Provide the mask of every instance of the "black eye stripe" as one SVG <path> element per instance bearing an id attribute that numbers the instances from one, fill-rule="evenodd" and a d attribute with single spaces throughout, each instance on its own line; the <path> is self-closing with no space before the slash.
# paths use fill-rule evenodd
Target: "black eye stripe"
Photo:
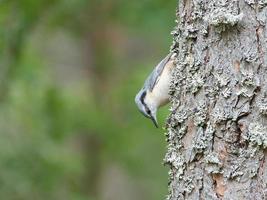
<path id="1" fill-rule="evenodd" d="M 147 93 L 145 90 L 142 94 L 140 99 L 145 108 L 146 113 L 149 115 L 151 115 L 151 111 L 150 110 L 144 101 L 144 99 Z"/>
<path id="2" fill-rule="evenodd" d="M 145 104 L 144 101 L 144 99 L 146 95 L 146 91 L 144 91 L 141 96 L 141 99 L 140 99 L 143 105 Z"/>

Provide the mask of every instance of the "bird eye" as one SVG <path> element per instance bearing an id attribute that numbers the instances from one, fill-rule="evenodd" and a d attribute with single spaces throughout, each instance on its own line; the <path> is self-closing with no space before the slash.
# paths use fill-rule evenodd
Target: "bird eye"
<path id="1" fill-rule="evenodd" d="M 151 111 L 146 105 L 144 106 L 145 110 L 145 114 L 147 117 L 151 117 Z"/>

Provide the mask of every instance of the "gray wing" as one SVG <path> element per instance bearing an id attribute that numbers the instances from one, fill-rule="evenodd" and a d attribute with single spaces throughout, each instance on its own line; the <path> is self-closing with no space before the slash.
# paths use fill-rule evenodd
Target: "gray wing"
<path id="1" fill-rule="evenodd" d="M 172 54 L 173 53 L 169 53 L 155 68 L 149 76 L 145 82 L 145 86 L 147 86 L 147 88 L 151 91 L 152 91 L 155 85 L 158 81 L 158 79 L 162 72 L 165 66 L 170 59 L 170 58 Z"/>

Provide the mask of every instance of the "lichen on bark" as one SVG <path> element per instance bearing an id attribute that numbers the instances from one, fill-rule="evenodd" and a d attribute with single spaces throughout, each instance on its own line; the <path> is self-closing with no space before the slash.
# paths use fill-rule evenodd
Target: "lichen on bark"
<path id="1" fill-rule="evenodd" d="M 167 135 L 168 149 L 164 160 L 170 167 L 170 179 L 168 200 L 189 199 L 227 199 L 231 200 L 246 199 L 267 199 L 267 164 L 266 160 L 267 150 L 267 21 L 267 2 L 263 0 L 218 0 L 180 0 L 177 12 L 177 25 L 172 32 L 174 40 L 171 49 L 177 53 L 170 90 L 171 98 L 171 113 L 167 121 Z"/>

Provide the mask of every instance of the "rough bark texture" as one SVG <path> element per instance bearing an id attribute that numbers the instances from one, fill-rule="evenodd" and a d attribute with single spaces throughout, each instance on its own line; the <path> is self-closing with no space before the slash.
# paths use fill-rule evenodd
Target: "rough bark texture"
<path id="1" fill-rule="evenodd" d="M 168 200 L 187 199 L 203 199 L 260 200 L 267 199 L 267 72 L 267 0 L 180 0 L 178 12 L 179 20 L 173 33 L 174 37 L 173 51 L 177 52 L 177 64 L 173 74 L 173 78 L 170 92 L 172 96 L 172 103 L 171 114 L 167 122 L 168 134 L 167 132 L 168 150 L 165 159 L 165 163 L 169 164 L 170 168 L 169 174 L 170 178 Z"/>

